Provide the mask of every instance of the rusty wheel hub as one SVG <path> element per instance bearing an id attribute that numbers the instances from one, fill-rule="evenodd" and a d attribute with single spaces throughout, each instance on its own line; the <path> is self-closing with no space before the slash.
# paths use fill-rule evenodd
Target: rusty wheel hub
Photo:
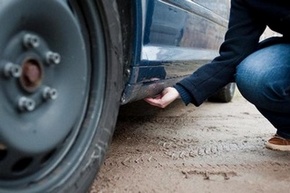
<path id="1" fill-rule="evenodd" d="M 26 91 L 31 92 L 35 91 L 41 84 L 43 77 L 43 69 L 42 64 L 38 61 L 34 59 L 27 59 L 29 60 L 25 60 L 22 66 L 22 74 L 20 78 L 20 81 L 22 86 Z"/>

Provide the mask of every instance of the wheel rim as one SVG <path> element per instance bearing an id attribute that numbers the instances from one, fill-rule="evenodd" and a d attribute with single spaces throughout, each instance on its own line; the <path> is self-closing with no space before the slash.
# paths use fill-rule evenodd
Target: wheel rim
<path id="1" fill-rule="evenodd" d="M 78 148 L 85 148 L 90 140 L 94 130 L 82 131 L 81 126 L 85 118 L 86 108 L 92 84 L 91 79 L 91 68 L 85 46 L 85 42 L 75 18 L 65 1 L 46 1 L 32 0 L 28 1 L 14 0 L 6 0 L 1 4 L 0 13 L 0 22 L 6 24 L 5 29 L 0 35 L 0 48 L 4 52 L 0 53 L 1 85 L 0 97 L 2 104 L 0 111 L 0 118 L 1 122 L 0 129 L 0 188 L 11 189 L 15 187 L 27 187 L 30 193 L 34 188 L 42 191 L 66 175 L 64 171 L 71 171 L 75 165 L 63 167 L 63 174 L 59 174 L 59 177 L 51 177 L 51 173 L 69 157 L 77 163 L 76 157 L 83 156 L 81 152 L 71 153 L 76 144 L 82 145 Z M 42 186 L 30 186 L 35 182 L 46 178 L 49 183 Z M 103 94 L 102 81 L 98 81 L 98 87 L 94 91 L 99 91 L 98 98 Z M 98 72 L 99 80 L 103 79 L 104 69 L 93 70 Z M 92 110 L 96 113 L 100 108 Z M 13 17 L 8 16 L 13 12 Z"/>

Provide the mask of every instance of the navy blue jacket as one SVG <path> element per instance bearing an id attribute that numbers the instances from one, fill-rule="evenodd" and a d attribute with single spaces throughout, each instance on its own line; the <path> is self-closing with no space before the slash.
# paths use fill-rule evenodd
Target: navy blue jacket
<path id="1" fill-rule="evenodd" d="M 234 82 L 236 69 L 237 65 L 250 54 L 257 50 L 262 46 L 279 42 L 290 42 L 290 0 L 232 0 L 228 30 L 225 36 L 225 40 L 220 48 L 220 56 L 216 57 L 212 62 L 201 67 L 190 76 L 180 81 L 174 86 L 178 91 L 183 101 L 187 104 L 192 103 L 197 106 L 201 104 L 209 97 L 224 86 L 231 82 Z M 272 30 L 282 34 L 284 36 L 280 38 L 273 38 L 263 43 L 259 43 L 260 37 L 265 29 L 268 25 Z"/>

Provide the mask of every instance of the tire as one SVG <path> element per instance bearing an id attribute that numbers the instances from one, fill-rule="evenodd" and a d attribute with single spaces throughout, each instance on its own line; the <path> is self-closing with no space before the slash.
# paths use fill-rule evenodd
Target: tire
<path id="1" fill-rule="evenodd" d="M 88 191 L 102 163 L 113 133 L 119 110 L 121 94 L 123 88 L 122 43 L 120 22 L 115 0 L 74 0 L 70 1 L 64 0 L 2 0 L 0 8 L 0 20 L 2 24 L 0 36 L 0 97 L 1 101 L 0 116 L 0 193 L 82 193 Z"/>
<path id="2" fill-rule="evenodd" d="M 217 92 L 212 96 L 208 99 L 208 101 L 215 102 L 222 102 L 226 103 L 231 101 L 233 99 L 235 91 L 235 83 L 230 83 Z"/>

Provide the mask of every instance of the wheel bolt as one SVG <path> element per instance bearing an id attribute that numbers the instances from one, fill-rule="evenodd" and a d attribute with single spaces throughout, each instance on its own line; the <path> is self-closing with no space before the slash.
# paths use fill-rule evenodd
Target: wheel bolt
<path id="1" fill-rule="evenodd" d="M 21 97 L 18 102 L 18 106 L 21 111 L 32 111 L 34 110 L 36 105 L 35 101 L 26 97 Z"/>
<path id="2" fill-rule="evenodd" d="M 48 87 L 45 87 L 43 91 L 42 95 L 45 100 L 53 100 L 57 99 L 58 95 L 58 93 L 56 89 Z"/>
<path id="3" fill-rule="evenodd" d="M 22 73 L 22 69 L 20 65 L 15 64 L 8 62 L 10 63 L 7 63 L 4 67 L 4 75 L 9 78 L 10 77 L 18 78 L 20 77 Z"/>
<path id="4" fill-rule="evenodd" d="M 46 55 L 46 59 L 49 64 L 55 64 L 55 65 L 60 63 L 61 62 L 61 58 L 60 54 L 53 52 L 49 51 Z"/>
<path id="5" fill-rule="evenodd" d="M 23 43 L 26 48 L 34 48 L 38 47 L 40 43 L 39 38 L 35 35 L 29 34 L 25 34 L 23 38 Z"/>

